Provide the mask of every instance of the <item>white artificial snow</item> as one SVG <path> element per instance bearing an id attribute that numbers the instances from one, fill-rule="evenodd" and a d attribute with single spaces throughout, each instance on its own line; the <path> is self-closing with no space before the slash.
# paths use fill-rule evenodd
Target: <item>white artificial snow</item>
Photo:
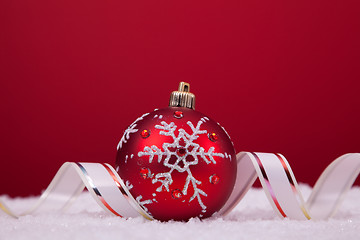
<path id="1" fill-rule="evenodd" d="M 0 239 L 10 239 L 14 240 L 29 239 L 55 239 L 77 239 L 81 240 L 100 239 L 110 240 L 115 239 L 146 239 L 150 240 L 157 239 L 185 240 L 198 239 L 258 239 L 262 240 L 289 239 L 295 240 L 312 239 L 320 240 L 327 239 L 360 239 L 360 188 L 356 187 L 349 191 L 337 214 L 332 219 L 319 221 L 309 220 L 301 221 L 297 220 L 281 219 L 274 213 L 264 194 L 262 189 L 251 189 L 240 203 L 228 216 L 203 220 L 193 219 L 187 222 L 178 222 L 172 221 L 168 222 L 150 221 L 140 217 L 126 220 L 106 213 L 100 208 L 88 193 L 83 193 L 65 213 L 50 213 L 33 216 L 25 216 L 15 219 L 0 211 Z M 11 199 L 3 195 L 7 205 L 18 211 L 25 210 L 36 201 L 35 197 Z M 305 185 L 300 185 L 300 189 L 306 198 L 311 193 L 311 188 Z"/>

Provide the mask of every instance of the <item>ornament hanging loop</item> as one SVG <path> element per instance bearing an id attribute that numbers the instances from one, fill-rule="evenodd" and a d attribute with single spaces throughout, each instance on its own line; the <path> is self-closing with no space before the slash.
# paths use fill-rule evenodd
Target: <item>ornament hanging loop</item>
<path id="1" fill-rule="evenodd" d="M 180 82 L 179 86 L 178 91 L 173 91 L 171 94 L 169 104 L 170 107 L 184 107 L 189 108 L 195 110 L 195 96 L 194 94 L 190 92 L 190 84 L 185 82 Z"/>
<path id="2" fill-rule="evenodd" d="M 178 90 L 180 92 L 190 92 L 190 84 L 185 82 L 180 82 Z"/>

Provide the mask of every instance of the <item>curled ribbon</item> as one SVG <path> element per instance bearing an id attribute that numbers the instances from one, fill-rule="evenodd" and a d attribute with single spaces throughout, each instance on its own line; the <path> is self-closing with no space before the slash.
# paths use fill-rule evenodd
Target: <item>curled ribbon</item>
<path id="1" fill-rule="evenodd" d="M 233 191 L 227 202 L 217 214 L 217 216 L 223 216 L 229 213 L 242 199 L 258 177 L 266 195 L 274 210 L 280 217 L 300 220 L 313 219 L 327 219 L 335 214 L 345 195 L 352 186 L 360 171 L 360 153 L 351 153 L 341 156 L 335 160 L 326 168 L 317 181 L 307 202 L 304 201 L 296 180 L 288 162 L 283 155 L 270 153 L 240 152 L 237 156 L 237 177 Z M 124 183 L 117 173 L 109 164 L 93 163 L 82 163 L 66 162 L 61 167 L 47 188 L 33 207 L 24 213 L 17 214 L 12 211 L 0 200 L 0 208 L 8 214 L 14 217 L 51 211 L 65 211 L 76 198 L 86 187 L 97 203 L 106 211 L 117 216 L 128 218 L 142 216 L 150 220 L 153 219 L 132 196 Z"/>

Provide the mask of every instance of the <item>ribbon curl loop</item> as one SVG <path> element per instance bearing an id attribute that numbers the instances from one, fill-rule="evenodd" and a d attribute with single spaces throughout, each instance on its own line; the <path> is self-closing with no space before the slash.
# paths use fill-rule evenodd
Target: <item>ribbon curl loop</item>
<path id="1" fill-rule="evenodd" d="M 326 219 L 334 215 L 343 200 L 346 193 L 350 189 L 360 172 L 360 153 L 350 153 L 339 157 L 328 166 L 317 181 L 309 198 L 306 203 L 299 189 L 298 184 L 287 160 L 283 155 L 274 153 L 240 152 L 237 156 L 237 176 L 234 188 L 227 202 L 217 214 L 217 216 L 223 216 L 229 213 L 243 198 L 254 182 L 258 178 L 270 203 L 274 210 L 280 217 L 300 220 L 313 219 Z M 106 211 L 119 217 L 133 217 L 142 216 L 150 220 L 153 219 L 132 196 L 127 187 L 117 173 L 109 164 L 93 163 L 82 163 L 66 162 L 61 167 L 47 188 L 40 197 L 36 204 L 29 210 L 18 215 L 12 211 L 0 200 L 0 208 L 9 215 L 15 217 L 49 211 L 65 211 L 81 192 L 86 187 L 97 203 Z"/>

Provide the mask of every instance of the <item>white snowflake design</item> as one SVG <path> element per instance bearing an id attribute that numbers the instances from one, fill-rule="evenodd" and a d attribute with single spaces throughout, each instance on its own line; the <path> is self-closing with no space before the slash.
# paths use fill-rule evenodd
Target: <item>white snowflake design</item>
<path id="1" fill-rule="evenodd" d="M 152 202 L 152 200 L 143 200 L 142 202 L 142 197 L 143 199 L 142 195 L 139 195 L 136 199 L 137 202 L 144 210 L 145 211 L 150 215 L 152 214 L 148 211 L 147 207 L 144 206 L 147 204 L 151 204 Z"/>
<path id="2" fill-rule="evenodd" d="M 135 120 L 125 131 L 117 146 L 117 150 L 121 149 L 123 144 L 128 142 L 126 141 L 130 139 L 130 134 L 138 132 L 138 129 L 136 129 L 137 123 L 138 122 L 142 120 L 145 116 L 149 115 L 149 113 L 145 113 L 140 117 Z"/>
<path id="3" fill-rule="evenodd" d="M 133 185 L 127 180 L 125 184 L 128 190 L 131 190 L 133 187 Z"/>
<path id="4" fill-rule="evenodd" d="M 146 146 L 143 151 L 138 152 L 138 157 L 149 156 L 149 164 L 153 161 L 156 156 L 159 163 L 163 160 L 163 165 L 171 169 L 167 172 L 156 174 L 152 182 L 154 184 L 160 181 L 161 185 L 155 190 L 158 192 L 165 190 L 169 192 L 170 188 L 169 187 L 173 182 L 172 173 L 175 169 L 179 172 L 186 172 L 187 176 L 182 192 L 183 195 L 187 195 L 188 188 L 191 183 L 194 193 L 188 202 L 192 201 L 196 198 L 203 211 L 201 212 L 206 212 L 206 208 L 200 196 L 207 196 L 207 194 L 197 186 L 202 183 L 194 177 L 190 169 L 190 166 L 198 164 L 200 158 L 208 164 L 212 163 L 216 164 L 214 157 L 219 157 L 223 158 L 226 156 L 222 153 L 218 153 L 214 152 L 215 148 L 211 146 L 207 151 L 198 144 L 193 142 L 202 134 L 207 134 L 207 130 L 200 130 L 201 125 L 209 119 L 206 117 L 202 117 L 195 127 L 190 121 L 186 122 L 192 131 L 191 135 L 182 128 L 178 129 L 178 136 L 174 135 L 177 128 L 174 122 L 168 123 L 162 120 L 161 125 L 156 125 L 155 128 L 161 130 L 158 134 L 172 137 L 173 141 L 172 143 L 163 143 L 162 149 L 154 145 L 150 147 Z M 182 154 L 178 154 L 177 151 L 180 147 L 187 150 Z M 170 159 L 174 156 L 176 157 L 175 163 L 170 163 Z M 185 146 L 180 145 L 180 140 L 184 140 Z"/>

